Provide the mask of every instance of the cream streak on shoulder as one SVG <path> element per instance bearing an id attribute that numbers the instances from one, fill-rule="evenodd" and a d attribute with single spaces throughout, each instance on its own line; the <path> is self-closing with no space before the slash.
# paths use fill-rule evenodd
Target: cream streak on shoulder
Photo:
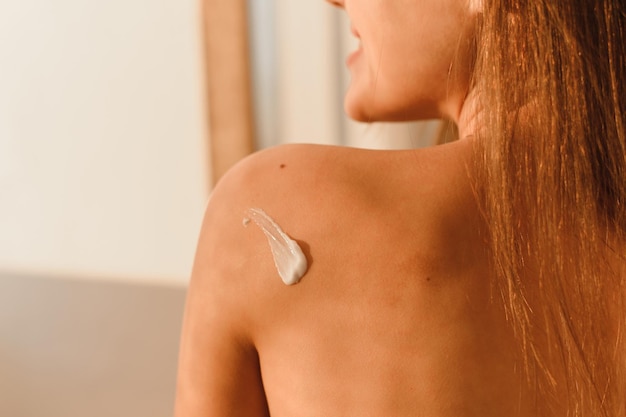
<path id="1" fill-rule="evenodd" d="M 251 208 L 246 211 L 246 216 L 243 221 L 245 227 L 252 221 L 262 230 L 268 241 L 278 273 L 282 280 L 287 285 L 293 285 L 298 283 L 306 273 L 308 268 L 307 260 L 298 243 L 287 235 L 274 220 L 261 209 L 257 208 Z"/>

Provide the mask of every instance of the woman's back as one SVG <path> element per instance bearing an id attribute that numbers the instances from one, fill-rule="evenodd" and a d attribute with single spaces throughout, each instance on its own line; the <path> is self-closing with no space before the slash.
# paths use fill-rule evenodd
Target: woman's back
<path id="1" fill-rule="evenodd" d="M 468 140 L 426 150 L 382 152 L 306 146 L 288 146 L 264 152 L 240 164 L 218 188 L 209 207 L 205 232 L 198 254 L 201 266 L 194 273 L 192 309 L 203 309 L 205 331 L 205 338 L 221 338 L 225 349 L 243 348 L 247 354 L 258 355 L 257 378 L 262 374 L 262 385 L 271 416 L 456 416 L 527 416 L 521 396 L 523 376 L 515 359 L 517 350 L 498 295 L 494 295 L 484 227 L 472 189 L 472 140 Z M 279 279 L 265 235 L 254 226 L 243 227 L 241 221 L 249 207 L 261 207 L 305 249 L 310 266 L 299 285 L 286 286 Z M 218 374 L 239 375 L 242 358 L 233 358 L 231 364 L 209 357 L 204 372 L 209 384 L 217 384 Z M 261 390 L 258 379 L 209 399 L 208 415 L 219 415 L 219 407 L 232 407 L 232 396 L 246 395 L 240 390 Z M 230 408 L 223 415 L 256 415 L 247 407 L 237 414 Z M 236 330 L 236 337 L 218 329 L 226 322 Z"/>

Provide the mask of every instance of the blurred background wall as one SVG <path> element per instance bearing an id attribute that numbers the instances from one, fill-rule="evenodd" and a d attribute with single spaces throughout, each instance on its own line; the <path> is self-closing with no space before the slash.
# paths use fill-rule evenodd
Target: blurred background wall
<path id="1" fill-rule="evenodd" d="M 185 292 L 204 206 L 210 190 L 201 28 L 197 0 L 0 0 L 0 415 L 9 417 L 168 416 L 172 411 L 178 338 Z"/>
<path id="2" fill-rule="evenodd" d="M 200 218 L 209 189 L 206 162 L 205 113 L 203 102 L 201 43 L 196 0 L 22 0 L 18 1 L 0 0 L 0 202 L 0 268 L 38 274 L 71 275 L 85 280 L 95 277 L 182 284 L 187 276 Z"/>

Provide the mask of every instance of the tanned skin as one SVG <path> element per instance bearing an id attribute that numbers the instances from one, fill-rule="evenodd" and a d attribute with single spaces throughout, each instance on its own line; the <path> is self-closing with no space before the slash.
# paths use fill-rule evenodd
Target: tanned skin
<path id="1" fill-rule="evenodd" d="M 532 401 L 515 352 L 519 351 L 507 324 L 501 299 L 492 289 L 494 268 L 487 250 L 487 228 L 477 198 L 481 190 L 476 168 L 474 134 L 480 127 L 480 109 L 470 88 L 473 37 L 479 2 L 463 0 L 332 0 L 350 17 L 352 34 L 359 39 L 359 46 L 348 62 L 352 80 L 344 105 L 349 116 L 362 121 L 419 119 L 443 116 L 456 122 L 461 141 L 421 150 L 375 151 L 305 145 L 283 146 L 257 153 L 238 164 L 216 187 L 206 212 L 189 291 L 182 338 L 175 417 L 531 417 Z M 266 238 L 254 224 L 244 227 L 242 221 L 248 208 L 261 208 L 304 248 L 310 268 L 299 284 L 286 287 L 278 276 Z"/>
<path id="2" fill-rule="evenodd" d="M 261 152 L 241 162 L 219 185 L 210 200 L 202 230 L 189 292 L 182 339 L 176 417 L 287 417 L 370 416 L 491 417 L 528 415 L 520 403 L 521 377 L 515 373 L 514 343 L 497 296 L 491 292 L 491 269 L 485 243 L 485 226 L 478 209 L 472 183 L 472 139 L 416 151 L 372 151 L 306 145 L 284 146 Z M 241 224 L 249 207 L 263 208 L 304 249 L 311 266 L 299 285 L 286 286 L 278 276 L 266 238 L 258 228 Z"/>

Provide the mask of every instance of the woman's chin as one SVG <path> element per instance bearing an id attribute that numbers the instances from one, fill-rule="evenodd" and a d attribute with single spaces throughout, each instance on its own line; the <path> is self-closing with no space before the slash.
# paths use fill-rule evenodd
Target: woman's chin
<path id="1" fill-rule="evenodd" d="M 344 108 L 346 115 L 351 119 L 358 122 L 370 122 L 374 121 L 371 116 L 364 112 L 362 108 L 356 108 L 352 106 L 348 106 L 347 103 Z"/>
<path id="2" fill-rule="evenodd" d="M 345 113 L 352 119 L 358 122 L 363 122 L 367 123 L 372 122 L 380 122 L 399 121 L 392 113 L 382 111 L 382 109 L 371 106 L 371 103 L 351 103 L 346 99 L 344 106 Z"/>
<path id="3" fill-rule="evenodd" d="M 366 94 L 358 94 L 358 92 L 353 90 L 349 90 L 345 97 L 344 104 L 344 110 L 348 117 L 358 122 L 398 122 L 437 119 L 442 117 L 441 110 L 435 101 L 425 100 L 414 102 L 409 102 L 385 101 L 381 95 L 378 96 L 378 100 L 374 100 Z"/>
<path id="4" fill-rule="evenodd" d="M 385 116 L 374 104 L 374 100 L 373 100 L 365 94 L 361 94 L 357 91 L 351 89 L 346 94 L 344 102 L 344 111 L 350 118 L 358 122 L 366 122 L 385 121 Z"/>

